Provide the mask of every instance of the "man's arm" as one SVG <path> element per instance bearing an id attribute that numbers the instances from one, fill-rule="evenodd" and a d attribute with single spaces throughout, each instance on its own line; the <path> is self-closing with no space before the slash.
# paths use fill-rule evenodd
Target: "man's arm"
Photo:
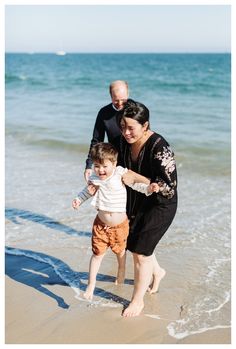
<path id="1" fill-rule="evenodd" d="M 87 159 L 86 162 L 86 168 L 84 169 L 91 169 L 92 167 L 92 162 L 90 154 L 92 147 L 96 144 L 100 142 L 103 142 L 105 137 L 105 130 L 102 113 L 102 109 L 101 109 L 98 114 L 95 122 L 92 139 L 91 140 L 90 146 Z"/>

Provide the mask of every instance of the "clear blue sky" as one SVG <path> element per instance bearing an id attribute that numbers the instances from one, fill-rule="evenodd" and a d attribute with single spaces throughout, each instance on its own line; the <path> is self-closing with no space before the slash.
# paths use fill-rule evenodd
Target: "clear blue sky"
<path id="1" fill-rule="evenodd" d="M 231 25 L 230 20 L 232 8 L 228 5 L 118 5 L 40 5 L 6 5 L 5 10 L 5 42 L 6 52 L 54 52 L 60 50 L 71 52 L 231 52 Z"/>

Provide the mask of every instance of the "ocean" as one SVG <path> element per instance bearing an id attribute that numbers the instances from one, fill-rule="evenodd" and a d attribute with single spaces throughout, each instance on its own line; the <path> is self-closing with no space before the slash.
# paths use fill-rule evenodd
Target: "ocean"
<path id="1" fill-rule="evenodd" d="M 26 256 L 32 260 L 50 265 L 63 281 L 73 289 L 79 303 L 82 271 L 87 270 L 90 253 L 91 224 L 95 214 L 89 203 L 85 203 L 79 214 L 71 210 L 71 200 L 84 185 L 83 172 L 96 116 L 99 109 L 110 102 L 109 85 L 111 81 L 119 79 L 128 81 L 130 89 L 130 97 L 145 104 L 150 110 L 151 129 L 163 135 L 174 150 L 178 169 L 179 207 L 174 222 L 156 248 L 157 258 L 170 275 L 166 285 L 170 306 L 181 308 L 181 316 L 177 319 L 169 319 L 165 325 L 169 335 L 177 339 L 212 329 L 231 327 L 231 228 L 230 223 L 231 211 L 231 54 L 68 54 L 61 56 L 54 54 L 9 54 L 5 58 L 5 105 L 6 183 L 6 256 Z M 116 306 L 123 302 L 116 296 L 106 299 L 105 291 L 97 295 L 96 306 Z M 158 322 L 163 317 L 150 299 L 147 306 L 151 309 L 146 315 Z M 70 255 L 62 261 L 56 251 L 68 250 L 76 246 L 78 255 Z M 163 315 L 166 322 L 168 314 Z"/>

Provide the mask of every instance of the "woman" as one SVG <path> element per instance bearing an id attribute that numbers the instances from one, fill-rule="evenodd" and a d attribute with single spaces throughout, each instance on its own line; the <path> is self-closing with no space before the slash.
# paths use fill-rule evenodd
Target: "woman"
<path id="1" fill-rule="evenodd" d="M 150 293 L 157 292 L 160 280 L 165 276 L 165 270 L 160 267 L 154 254 L 154 250 L 157 244 L 169 227 L 175 215 L 177 207 L 177 179 L 176 166 L 173 153 L 167 141 L 160 135 L 150 130 L 149 117 L 149 110 L 142 104 L 129 99 L 127 104 L 119 114 L 119 122 L 122 135 L 119 139 L 119 164 L 131 170 L 123 176 L 123 180 L 126 185 L 132 183 L 140 181 L 142 177 L 145 183 L 157 183 L 157 192 L 148 197 L 127 187 L 127 212 L 130 222 L 130 230 L 127 245 L 127 249 L 132 252 L 134 264 L 134 288 L 132 298 L 130 304 L 123 312 L 123 316 L 127 317 L 138 316 L 141 312 L 144 306 L 144 296 L 149 286 Z M 153 277 L 152 284 L 149 285 L 152 277 Z"/>

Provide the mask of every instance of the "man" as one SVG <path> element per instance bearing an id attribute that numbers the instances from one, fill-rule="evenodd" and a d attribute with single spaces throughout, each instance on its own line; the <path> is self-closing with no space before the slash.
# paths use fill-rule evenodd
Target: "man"
<path id="1" fill-rule="evenodd" d="M 85 180 L 87 181 L 92 172 L 92 162 L 90 154 L 92 147 L 99 142 L 103 142 L 105 137 L 105 133 L 107 134 L 108 142 L 113 143 L 113 140 L 120 134 L 120 130 L 116 120 L 116 115 L 119 110 L 123 109 L 124 105 L 127 101 L 129 92 L 128 89 L 128 82 L 120 80 L 116 80 L 111 83 L 109 89 L 112 102 L 101 109 L 98 114 L 96 120 L 94 127 L 93 134 L 88 155 L 86 162 L 86 166 L 84 174 Z"/>

